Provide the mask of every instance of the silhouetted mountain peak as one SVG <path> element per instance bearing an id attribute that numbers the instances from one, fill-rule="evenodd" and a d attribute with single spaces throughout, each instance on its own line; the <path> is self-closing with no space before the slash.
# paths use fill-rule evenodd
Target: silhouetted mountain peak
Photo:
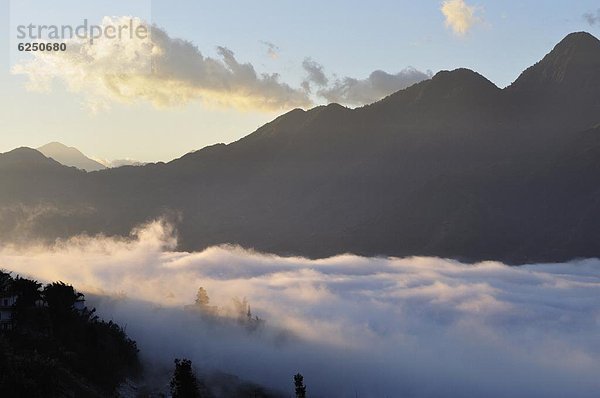
<path id="1" fill-rule="evenodd" d="M 306 112 L 305 124 L 308 123 L 313 123 L 319 121 L 327 120 L 330 118 L 335 117 L 349 110 L 349 109 L 337 103 L 331 103 L 329 104 L 315 107 Z"/>
<path id="2" fill-rule="evenodd" d="M 570 34 L 555 46 L 553 50 L 538 63 L 524 71 L 511 87 L 513 89 L 527 91 L 543 89 L 547 90 L 566 89 L 580 89 L 585 88 L 597 90 L 600 84 L 600 40 L 586 32 L 577 32 Z"/>
<path id="3" fill-rule="evenodd" d="M 574 32 L 569 34 L 562 40 L 556 46 L 556 48 L 565 47 L 588 46 L 596 46 L 600 45 L 600 41 L 593 35 L 589 33 L 584 31 Z"/>
<path id="4" fill-rule="evenodd" d="M 40 153 L 36 150 L 28 147 L 20 147 L 10 151 L 0 154 L 0 156 L 6 157 L 19 156 L 30 156 L 39 157 Z"/>
<path id="5" fill-rule="evenodd" d="M 443 70 L 437 73 L 432 77 L 431 81 L 438 83 L 438 84 L 442 82 L 448 84 L 458 85 L 473 84 L 481 84 L 495 86 L 490 81 L 480 74 L 470 69 L 464 68 L 460 68 L 449 71 L 447 70 Z"/>
<path id="6" fill-rule="evenodd" d="M 429 89 L 434 88 L 437 94 L 445 95 L 461 92 L 477 92 L 496 91 L 499 89 L 493 83 L 477 72 L 464 68 L 461 68 L 450 71 L 440 71 L 430 80 Z"/>
<path id="7" fill-rule="evenodd" d="M 21 147 L 5 153 L 0 154 L 0 159 L 7 161 L 8 160 L 33 161 L 48 161 L 48 158 L 38 151 L 34 149 L 27 147 Z"/>
<path id="8" fill-rule="evenodd" d="M 288 141 L 299 137 L 306 136 L 308 132 L 319 134 L 313 127 L 318 126 L 322 127 L 338 124 L 338 121 L 342 114 L 353 111 L 337 103 L 329 103 L 331 104 L 317 106 L 306 111 L 298 108 L 290 111 L 278 117 L 271 122 L 266 124 L 253 133 L 241 139 L 240 142 L 254 142 L 266 139 L 271 139 L 275 137 Z M 271 142 L 277 142 L 276 140 Z"/>
<path id="9" fill-rule="evenodd" d="M 58 162 L 48 158 L 38 151 L 27 147 L 21 147 L 5 153 L 0 154 L 0 167 L 46 166 L 61 166 Z"/>
<path id="10" fill-rule="evenodd" d="M 497 86 L 480 74 L 468 69 L 461 68 L 450 71 L 440 71 L 429 80 L 423 81 L 408 88 L 397 92 L 379 102 L 372 105 L 372 107 L 381 107 L 385 108 L 392 107 L 402 109 L 411 109 L 410 113 L 415 112 L 415 106 L 430 110 L 433 104 L 446 104 L 451 103 L 455 106 L 461 106 L 468 107 L 494 97 L 500 90 Z"/>

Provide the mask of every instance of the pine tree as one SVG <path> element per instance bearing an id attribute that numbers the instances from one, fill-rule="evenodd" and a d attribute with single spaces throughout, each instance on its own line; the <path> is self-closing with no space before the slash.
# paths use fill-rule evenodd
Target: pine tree
<path id="1" fill-rule="evenodd" d="M 299 373 L 294 376 L 296 398 L 306 398 L 306 387 L 304 384 L 304 377 Z"/>
<path id="2" fill-rule="evenodd" d="M 200 307 L 206 307 L 210 304 L 210 299 L 207 292 L 205 288 L 201 287 L 198 290 L 196 298 L 196 305 Z"/>
<path id="3" fill-rule="evenodd" d="M 187 359 L 175 359 L 175 369 L 173 377 L 170 384 L 172 398 L 201 398 L 198 381 L 195 376 L 192 367 L 192 362 Z"/>

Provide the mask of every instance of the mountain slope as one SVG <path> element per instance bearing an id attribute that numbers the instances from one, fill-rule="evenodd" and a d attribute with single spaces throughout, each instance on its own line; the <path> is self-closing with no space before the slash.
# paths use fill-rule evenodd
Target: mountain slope
<path id="1" fill-rule="evenodd" d="M 600 67 L 600 41 L 591 34 L 584 32 L 576 32 L 568 35 L 546 56 L 539 62 L 525 71 L 511 86 L 511 90 L 528 91 L 541 90 L 545 92 L 576 89 L 583 92 L 590 91 L 598 84 L 598 71 Z"/>
<path id="2" fill-rule="evenodd" d="M 57 142 L 53 142 L 36 149 L 46 156 L 55 160 L 64 165 L 87 171 L 96 171 L 105 169 L 106 167 L 100 163 L 86 157 L 85 155 L 75 148 L 66 146 Z"/>
<path id="3" fill-rule="evenodd" d="M 600 117 L 600 42 L 589 34 L 568 35 L 543 61 L 524 72 L 511 87 L 500 89 L 475 72 L 464 69 L 446 71 L 373 104 L 353 110 L 336 104 L 311 109 L 290 111 L 233 144 L 208 147 L 171 162 L 77 174 L 62 166 L 51 186 L 33 187 L 26 196 L 12 184 L 0 198 L 0 204 L 31 200 L 60 208 L 50 216 L 38 217 L 28 231 L 29 237 L 52 239 L 81 232 L 127 235 L 135 225 L 163 215 L 176 222 L 181 250 L 198 250 L 214 244 L 231 243 L 275 253 L 321 257 L 347 252 L 368 255 L 434 255 L 472 261 L 492 259 L 515 263 L 538 261 L 561 261 L 583 256 L 600 256 L 600 191 L 595 187 L 600 176 L 599 129 Z M 0 154 L 0 187 L 15 171 L 5 172 Z M 0 238 L 10 239 L 10 229 L 5 227 Z"/>

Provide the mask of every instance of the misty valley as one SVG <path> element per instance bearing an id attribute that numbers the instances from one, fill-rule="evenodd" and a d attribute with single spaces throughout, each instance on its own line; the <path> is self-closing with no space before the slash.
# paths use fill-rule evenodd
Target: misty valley
<path id="1" fill-rule="evenodd" d="M 169 393 L 174 371 L 173 359 L 190 359 L 203 396 L 228 397 L 286 397 L 294 395 L 293 375 L 302 374 L 307 396 L 331 397 L 440 396 L 448 392 L 449 384 L 455 396 L 527 397 L 542 391 L 547 398 L 568 395 L 593 396 L 597 390 L 598 335 L 595 314 L 599 294 L 600 260 L 587 260 L 561 264 L 543 264 L 512 267 L 494 261 L 470 265 L 437 258 L 370 258 L 346 255 L 317 260 L 261 254 L 234 246 L 215 247 L 192 253 L 170 251 L 176 245 L 170 226 L 157 222 L 139 228 L 131 240 L 103 237 L 77 237 L 52 247 L 5 248 L 0 251 L 0 262 L 15 274 L 32 275 L 43 281 L 67 280 L 85 294 L 85 303 L 102 322 L 114 322 L 136 345 L 142 373 L 129 373 L 124 370 L 138 371 L 137 366 L 124 369 L 117 389 L 122 396 L 158 396 Z M 60 387 L 76 396 L 81 384 L 96 389 L 94 382 L 78 382 L 85 374 L 81 368 L 68 368 L 74 373 Z"/>

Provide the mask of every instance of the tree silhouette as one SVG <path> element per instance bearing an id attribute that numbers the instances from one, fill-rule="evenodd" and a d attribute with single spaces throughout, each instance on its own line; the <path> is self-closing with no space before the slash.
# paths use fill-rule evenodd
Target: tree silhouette
<path id="1" fill-rule="evenodd" d="M 36 281 L 22 278 L 17 276 L 17 277 L 12 283 L 12 290 L 14 294 L 18 297 L 17 300 L 16 306 L 20 308 L 30 307 L 34 307 L 37 301 L 41 299 L 40 289 L 42 284 Z"/>
<path id="2" fill-rule="evenodd" d="M 12 316 L 12 319 L 23 326 L 35 327 L 36 326 L 41 329 L 42 327 L 39 323 L 39 317 L 31 316 L 37 312 L 36 303 L 42 299 L 40 289 L 42 284 L 36 281 L 19 277 L 18 275 L 10 284 L 9 293 L 17 297 Z"/>
<path id="3" fill-rule="evenodd" d="M 173 377 L 170 384 L 172 398 L 201 398 L 198 380 L 197 380 L 192 368 L 192 362 L 187 359 L 175 359 L 175 369 Z"/>
<path id="4" fill-rule="evenodd" d="M 137 377 L 140 371 L 137 346 L 116 323 L 103 321 L 94 315 L 95 310 L 76 310 L 73 305 L 84 296 L 75 291 L 73 287 L 61 282 L 46 285 L 42 291 L 40 282 L 18 277 L 13 280 L 10 276 L 0 271 L 0 286 L 9 294 L 18 297 L 13 312 L 13 327 L 10 333 L 0 333 L 0 396 L 45 397 L 65 396 L 61 389 L 74 384 L 88 386 L 92 389 L 97 388 L 111 393 L 128 377 Z M 42 298 L 47 305 L 41 305 Z"/>
<path id="5" fill-rule="evenodd" d="M 61 319 L 67 316 L 73 312 L 75 304 L 78 300 L 84 297 L 82 293 L 77 293 L 73 287 L 62 282 L 56 282 L 51 284 L 46 285 L 42 293 L 44 299 L 48 306 L 49 311 L 58 318 Z"/>
<path id="6" fill-rule="evenodd" d="M 205 288 L 201 287 L 198 290 L 195 303 L 199 306 L 202 307 L 206 307 L 210 304 L 210 299 L 207 292 Z"/>
<path id="7" fill-rule="evenodd" d="M 13 280 L 9 272 L 5 272 L 1 270 L 0 271 L 0 292 L 3 293 L 7 293 L 11 287 L 13 283 Z"/>
<path id="8" fill-rule="evenodd" d="M 305 398 L 306 396 L 306 387 L 304 384 L 304 377 L 299 373 L 294 376 L 295 390 L 296 394 L 296 398 Z"/>

